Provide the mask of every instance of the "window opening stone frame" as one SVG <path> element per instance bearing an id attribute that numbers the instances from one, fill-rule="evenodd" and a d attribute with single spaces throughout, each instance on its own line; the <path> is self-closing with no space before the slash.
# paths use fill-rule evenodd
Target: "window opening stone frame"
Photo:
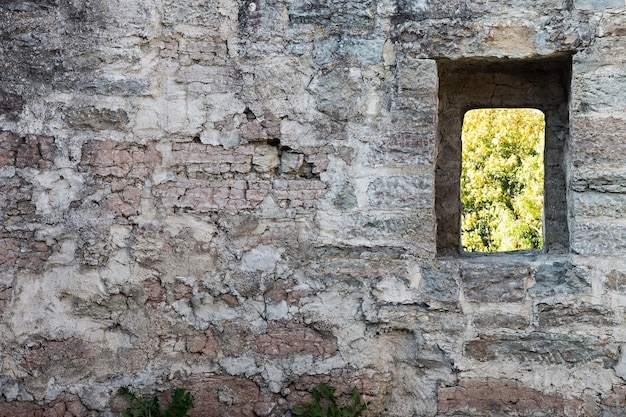
<path id="1" fill-rule="evenodd" d="M 545 116 L 544 185 L 543 248 L 535 251 L 560 254 L 569 252 L 569 235 L 566 185 L 569 129 L 569 105 L 572 61 L 570 55 L 538 59 L 513 60 L 507 59 L 487 59 L 437 60 L 438 78 L 439 77 L 435 175 L 435 200 L 437 255 L 444 256 L 464 254 L 461 245 L 461 216 L 460 185 L 462 154 L 461 134 L 464 114 L 469 110 L 481 108 L 534 108 L 542 111 Z M 487 253 L 480 251 L 480 255 L 494 255 L 502 252 Z"/>

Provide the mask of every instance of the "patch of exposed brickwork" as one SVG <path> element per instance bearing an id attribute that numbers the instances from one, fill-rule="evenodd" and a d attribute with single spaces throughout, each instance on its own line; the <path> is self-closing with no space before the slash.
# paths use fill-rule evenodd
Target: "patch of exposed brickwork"
<path id="1" fill-rule="evenodd" d="M 225 149 L 222 147 L 189 142 L 187 143 L 173 143 L 172 150 L 173 163 L 179 175 L 183 174 L 188 178 L 194 179 L 203 177 L 203 175 L 216 175 L 228 173 L 247 173 L 251 171 L 252 165 L 252 159 L 254 152 L 254 146 L 244 146 L 233 149 Z"/>
<path id="2" fill-rule="evenodd" d="M 12 268 L 24 268 L 39 271 L 50 255 L 52 249 L 43 241 L 37 239 L 35 231 L 27 226 L 27 222 L 32 222 L 36 220 L 34 217 L 36 210 L 32 200 L 32 185 L 17 175 L 4 180 L 0 187 L 0 218 L 4 219 L 0 230 L 0 265 Z"/>
<path id="3" fill-rule="evenodd" d="M 36 207 L 33 201 L 33 185 L 21 175 L 21 169 L 27 168 L 44 169 L 52 167 L 55 152 L 54 139 L 50 137 L 30 135 L 21 137 L 11 132 L 1 132 L 0 137 L 0 169 L 19 169 L 0 181 L 0 218 L 2 222 L 0 229 L 0 268 L 5 268 L 13 270 L 17 268 L 39 271 L 52 252 L 53 248 L 39 238 L 33 225 L 41 221 L 36 216 Z"/>
<path id="4" fill-rule="evenodd" d="M 37 209 L 32 201 L 32 185 L 17 174 L 11 177 L 4 179 L 0 185 L 0 190 L 2 193 L 0 199 L 0 216 L 5 215 L 7 218 L 12 217 L 7 222 L 11 220 L 17 223 L 14 218 L 22 219 L 26 216 L 34 215 Z"/>
<path id="5" fill-rule="evenodd" d="M 388 381 L 378 375 L 357 375 L 345 370 L 336 370 L 324 375 L 304 375 L 286 386 L 281 394 L 268 392 L 260 387 L 259 383 L 255 382 L 255 378 L 249 379 L 231 376 L 215 376 L 199 380 L 183 381 L 181 385 L 196 395 L 195 408 L 187 414 L 191 417 L 217 416 L 252 417 L 283 416 L 289 410 L 296 406 L 312 400 L 311 390 L 322 382 L 337 388 L 336 394 L 339 399 L 339 404 L 344 404 L 350 402 L 353 387 L 357 387 L 361 393 L 363 401 L 368 402 L 368 415 L 376 415 L 382 411 L 384 407 L 381 401 L 381 393 L 385 388 Z M 167 395 L 163 395 L 164 401 Z"/>
<path id="6" fill-rule="evenodd" d="M 250 348 L 254 351 L 268 355 L 279 356 L 295 353 L 306 354 L 317 356 L 332 354 L 337 351 L 337 346 L 330 341 L 318 332 L 305 326 L 295 323 L 270 323 L 267 328 L 267 332 L 258 336 L 253 338 L 249 337 Z"/>
<path id="7" fill-rule="evenodd" d="M 119 216 L 127 217 L 138 214 L 141 195 L 141 190 L 139 187 L 131 185 L 127 186 L 122 181 L 111 183 L 111 189 L 112 193 L 107 196 L 105 200 L 104 206 Z"/>
<path id="8" fill-rule="evenodd" d="M 54 138 L 47 136 L 28 135 L 21 137 L 11 132 L 0 132 L 0 166 L 14 166 L 17 168 L 33 168 L 44 169 L 52 167 L 55 154 Z"/>
<path id="9" fill-rule="evenodd" d="M 234 211 L 254 208 L 263 200 L 257 189 L 250 197 L 247 192 L 252 185 L 247 181 L 236 179 L 217 179 L 208 181 L 196 180 L 182 180 L 161 184 L 153 188 L 153 193 L 157 200 L 157 206 L 168 209 L 189 210 L 200 212 L 207 212 L 224 209 Z M 266 182 L 264 185 L 267 193 L 270 184 Z M 260 185 L 257 181 L 256 186 Z"/>
<path id="10" fill-rule="evenodd" d="M 327 185 L 314 178 L 327 169 L 329 155 L 333 149 L 328 146 L 318 148 L 308 147 L 297 152 L 261 142 L 241 146 L 231 149 L 194 142 L 179 142 L 172 145 L 172 167 L 178 178 L 176 182 L 165 182 L 154 187 L 153 191 L 158 207 L 168 210 L 179 211 L 210 212 L 224 209 L 232 211 L 253 209 L 259 205 L 268 195 L 272 195 L 282 208 L 310 208 L 327 192 Z M 267 134 L 263 133 L 263 138 L 267 138 Z M 248 125 L 258 120 L 254 119 Z"/>
<path id="11" fill-rule="evenodd" d="M 15 157 L 19 143 L 19 136 L 11 132 L 5 132 L 0 132 L 0 166 L 6 167 L 14 165 L 15 161 Z"/>
<path id="12" fill-rule="evenodd" d="M 53 137 L 46 136 L 28 135 L 21 137 L 12 132 L 0 132 L 0 166 L 14 166 L 17 168 L 30 168 L 47 169 L 52 167 L 56 151 Z"/>
<path id="13" fill-rule="evenodd" d="M 138 215 L 141 198 L 142 181 L 148 178 L 161 162 L 161 154 L 157 151 L 154 143 L 143 145 L 125 142 L 105 141 L 91 141 L 85 143 L 82 148 L 82 157 L 79 166 L 79 171 L 93 175 L 100 184 L 103 180 L 110 188 L 110 193 L 103 198 L 103 206 L 118 216 L 123 217 Z"/>
<path id="14" fill-rule="evenodd" d="M 20 138 L 20 142 L 17 151 L 15 164 L 17 168 L 27 168 L 49 169 L 53 167 L 55 153 L 54 138 L 46 136 L 27 135 L 23 138 Z"/>
<path id="15" fill-rule="evenodd" d="M 86 342 L 82 340 L 74 338 L 63 340 L 43 341 L 36 346 L 25 350 L 23 357 L 23 363 L 24 367 L 32 371 L 45 372 L 56 367 L 63 367 L 65 365 L 76 367 L 79 362 L 87 363 L 97 355 Z"/>
<path id="16" fill-rule="evenodd" d="M 310 180 L 306 181 L 298 180 L 284 180 L 281 179 L 274 181 L 273 187 L 274 189 L 274 194 L 281 207 L 286 208 L 312 208 L 320 198 L 326 194 L 327 186 L 324 182 L 316 180 Z"/>
<path id="17" fill-rule="evenodd" d="M 97 177 L 105 177 L 143 179 L 147 178 L 153 171 L 154 167 L 161 163 L 161 155 L 156 149 L 155 144 L 142 145 L 126 142 L 104 141 L 89 141 L 84 144 L 82 148 L 82 157 L 79 166 L 79 170 L 83 172 L 87 172 Z"/>
<path id="18" fill-rule="evenodd" d="M 49 404 L 43 405 L 38 405 L 32 402 L 11 401 L 7 402 L 0 399 L 0 417 L 82 417 L 92 415 L 81 402 L 78 396 L 69 394 L 62 394 Z"/>
<path id="19" fill-rule="evenodd" d="M 300 290 L 294 290 L 295 281 L 291 280 L 279 280 L 273 281 L 267 284 L 267 289 L 264 294 L 266 301 L 273 303 L 278 303 L 285 300 L 289 305 L 296 305 L 302 297 L 306 296 L 307 292 Z"/>
<path id="20" fill-rule="evenodd" d="M 460 381 L 459 386 L 438 388 L 438 410 L 440 414 L 448 416 L 470 415 L 491 416 L 511 415 L 520 416 L 548 415 L 553 416 L 572 417 L 580 415 L 583 404 L 582 400 L 578 398 L 565 398 L 558 395 L 548 394 L 529 388 L 514 380 L 485 378 L 487 379 L 465 379 Z"/>
<path id="21" fill-rule="evenodd" d="M 50 255 L 52 250 L 45 242 L 36 240 L 35 231 L 24 230 L 4 231 L 0 229 L 0 267 L 18 268 L 22 268 L 30 270 L 39 271 L 42 267 Z"/>

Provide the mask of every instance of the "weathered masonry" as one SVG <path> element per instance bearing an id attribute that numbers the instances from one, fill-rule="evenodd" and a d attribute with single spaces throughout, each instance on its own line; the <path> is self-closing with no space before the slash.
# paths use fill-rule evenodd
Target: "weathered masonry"
<path id="1" fill-rule="evenodd" d="M 150 394 L 184 386 L 198 398 L 192 416 L 285 416 L 317 383 L 327 382 L 345 393 L 356 384 L 367 397 L 371 416 L 624 416 L 626 412 L 626 5 L 622 0 L 6 0 L 0 5 L 0 416 L 116 416 L 124 406 L 119 387 Z M 536 107 L 546 114 L 544 250 L 469 256 L 459 252 L 460 130 L 464 111 L 479 107 Z"/>

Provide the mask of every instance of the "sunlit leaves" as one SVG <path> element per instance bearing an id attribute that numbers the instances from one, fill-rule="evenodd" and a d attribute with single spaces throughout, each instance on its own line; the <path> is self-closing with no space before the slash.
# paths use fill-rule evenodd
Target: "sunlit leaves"
<path id="1" fill-rule="evenodd" d="M 465 251 L 494 252 L 542 248 L 543 185 L 544 181 L 543 159 L 545 128 L 544 114 L 538 109 L 480 109 L 468 111 L 465 115 L 462 136 L 463 147 L 461 185 L 462 218 L 461 231 L 461 243 Z"/>

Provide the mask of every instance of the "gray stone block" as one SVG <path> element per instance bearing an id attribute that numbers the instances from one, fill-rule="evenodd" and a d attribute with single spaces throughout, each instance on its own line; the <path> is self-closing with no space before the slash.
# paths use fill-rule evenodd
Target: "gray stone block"
<path id="1" fill-rule="evenodd" d="M 556 262 L 539 266 L 534 273 L 535 285 L 529 289 L 529 293 L 535 296 L 547 296 L 557 294 L 579 294 L 589 290 L 591 285 L 588 283 L 589 273 L 586 269 L 572 266 L 569 262 L 563 262 Z"/>
<path id="2" fill-rule="evenodd" d="M 459 291 L 460 269 L 458 263 L 438 262 L 434 264 L 428 264 L 422 267 L 422 277 L 425 283 L 419 297 L 426 302 L 432 300 L 440 302 L 457 303 L 459 298 Z"/>
<path id="3" fill-rule="evenodd" d="M 530 324 L 530 320 L 528 317 L 517 314 L 513 314 L 503 311 L 488 311 L 484 312 L 480 312 L 475 315 L 473 319 L 473 324 L 479 331 L 485 329 L 495 329 L 502 328 L 516 330 L 522 330 L 527 328 Z"/>
<path id="4" fill-rule="evenodd" d="M 615 324 L 615 320 L 613 312 L 600 306 L 584 304 L 580 305 L 552 304 L 541 303 L 536 306 L 536 320 L 539 326 L 544 327 L 558 327 L 582 325 L 590 325 L 595 327 L 608 326 Z"/>
<path id="5" fill-rule="evenodd" d="M 530 270 L 528 266 L 520 264 L 499 264 L 490 262 L 483 264 L 467 264 L 462 267 L 461 277 L 463 293 L 466 300 L 476 302 L 520 302 L 524 300 L 525 296 L 525 282 L 530 276 Z"/>
<path id="6" fill-rule="evenodd" d="M 601 10 L 617 8 L 624 8 L 625 4 L 624 0 L 574 0 L 574 6 L 576 9 L 587 10 Z"/>
<path id="7" fill-rule="evenodd" d="M 465 344 L 464 352 L 468 357 L 482 362 L 498 360 L 510 360 L 522 363 L 556 364 L 572 367 L 585 363 L 598 362 L 602 364 L 604 368 L 610 368 L 616 365 L 619 359 L 619 346 L 613 338 L 600 338 L 592 336 L 583 336 L 572 334 L 564 334 L 534 332 L 527 334 L 503 334 L 483 335 L 477 340 L 470 341 Z"/>

